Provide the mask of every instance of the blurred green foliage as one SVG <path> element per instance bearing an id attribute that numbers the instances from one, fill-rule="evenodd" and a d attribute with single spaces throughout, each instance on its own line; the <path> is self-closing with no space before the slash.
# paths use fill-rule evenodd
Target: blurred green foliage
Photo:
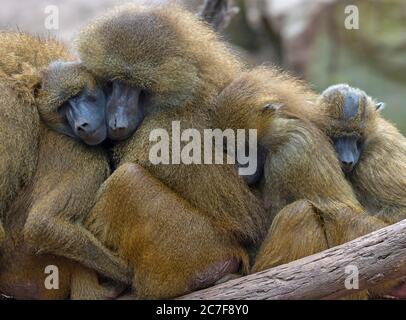
<path id="1" fill-rule="evenodd" d="M 353 54 L 351 51 L 344 47 L 340 48 L 338 52 L 332 52 L 329 39 L 325 34 L 319 37 L 316 43 L 316 49 L 310 66 L 309 81 L 315 90 L 320 91 L 332 84 L 337 83 L 347 83 L 350 85 L 361 88 L 371 96 L 386 103 L 386 107 L 383 112 L 384 117 L 393 123 L 401 130 L 403 134 L 406 134 L 406 84 L 390 79 L 380 72 L 370 66 L 363 58 Z M 331 55 L 337 55 L 333 58 L 338 59 L 336 69 L 329 71 L 331 62 Z"/>
<path id="2" fill-rule="evenodd" d="M 315 44 L 313 56 L 310 65 L 310 70 L 308 79 L 318 91 L 332 84 L 343 82 L 361 88 L 371 96 L 387 104 L 382 114 L 400 129 L 406 135 L 406 5 L 405 1 L 392 0 L 390 1 L 357 1 L 360 17 L 358 30 L 347 30 L 344 26 L 344 7 L 347 3 L 339 4 L 335 10 L 335 24 L 339 34 L 338 37 L 332 37 L 322 25 Z"/>

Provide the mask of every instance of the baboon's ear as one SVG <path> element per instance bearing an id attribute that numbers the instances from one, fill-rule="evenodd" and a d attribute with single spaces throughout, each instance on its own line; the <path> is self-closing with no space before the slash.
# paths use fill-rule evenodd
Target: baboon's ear
<path id="1" fill-rule="evenodd" d="M 265 110 L 276 111 L 283 107 L 283 104 L 281 103 L 268 103 L 270 104 L 266 104 L 263 108 L 264 112 Z"/>
<path id="2" fill-rule="evenodd" d="M 386 106 L 384 102 L 378 102 L 375 104 L 376 110 L 377 111 L 379 112 L 382 111 L 385 107 Z"/>

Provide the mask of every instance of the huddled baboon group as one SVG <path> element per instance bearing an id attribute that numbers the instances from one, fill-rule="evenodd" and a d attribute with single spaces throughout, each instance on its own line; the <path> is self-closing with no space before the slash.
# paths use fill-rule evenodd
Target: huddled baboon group
<path id="1" fill-rule="evenodd" d="M 79 59 L 75 60 L 60 43 L 20 33 L 0 32 L 0 41 L 0 293 L 16 298 L 51 299 L 104 299 L 122 296 L 143 299 L 173 298 L 226 280 L 232 277 L 271 268 L 346 242 L 400 220 L 406 218 L 406 139 L 378 113 L 382 106 L 364 92 L 346 85 L 334 85 L 318 95 L 304 83 L 272 67 L 249 68 L 206 23 L 191 13 L 175 5 L 149 6 L 124 5 L 93 21 L 78 34 L 75 44 Z M 258 170 L 250 177 L 239 176 L 236 164 L 154 164 L 150 161 L 151 133 L 154 129 L 166 129 L 170 134 L 173 121 L 179 121 L 182 130 L 194 129 L 201 133 L 206 129 L 256 129 Z M 59 269 L 59 289 L 50 290 L 44 286 L 45 270 L 51 264 Z M 357 293 L 357 298 L 387 294 L 399 282 L 392 282 L 366 292 Z"/>

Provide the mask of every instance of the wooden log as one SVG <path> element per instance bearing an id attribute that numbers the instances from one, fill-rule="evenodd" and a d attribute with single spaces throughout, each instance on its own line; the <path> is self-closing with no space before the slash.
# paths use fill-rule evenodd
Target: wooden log
<path id="1" fill-rule="evenodd" d="M 388 280 L 397 279 L 406 276 L 406 219 L 400 222 L 374 232 L 344 244 L 302 259 L 264 271 L 226 282 L 222 284 L 186 295 L 179 299 L 287 299 L 334 299 L 346 296 L 360 290 L 364 290 Z M 353 270 L 354 266 L 358 269 L 359 283 L 358 290 L 347 290 L 345 283 L 349 276 L 348 270 Z"/>

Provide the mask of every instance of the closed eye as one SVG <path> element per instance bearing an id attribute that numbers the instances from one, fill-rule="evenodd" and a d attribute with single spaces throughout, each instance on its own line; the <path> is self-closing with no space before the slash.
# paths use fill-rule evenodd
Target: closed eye
<path id="1" fill-rule="evenodd" d="M 358 150 L 361 150 L 363 146 L 363 141 L 361 140 L 357 140 L 357 144 L 356 142 Z"/>
<path id="2" fill-rule="evenodd" d="M 89 94 L 86 98 L 88 102 L 93 103 L 95 103 L 97 101 L 97 97 L 94 95 Z"/>
<path id="3" fill-rule="evenodd" d="M 104 86 L 104 90 L 107 97 L 108 96 L 112 93 L 113 89 L 113 85 L 112 81 L 107 81 Z"/>

